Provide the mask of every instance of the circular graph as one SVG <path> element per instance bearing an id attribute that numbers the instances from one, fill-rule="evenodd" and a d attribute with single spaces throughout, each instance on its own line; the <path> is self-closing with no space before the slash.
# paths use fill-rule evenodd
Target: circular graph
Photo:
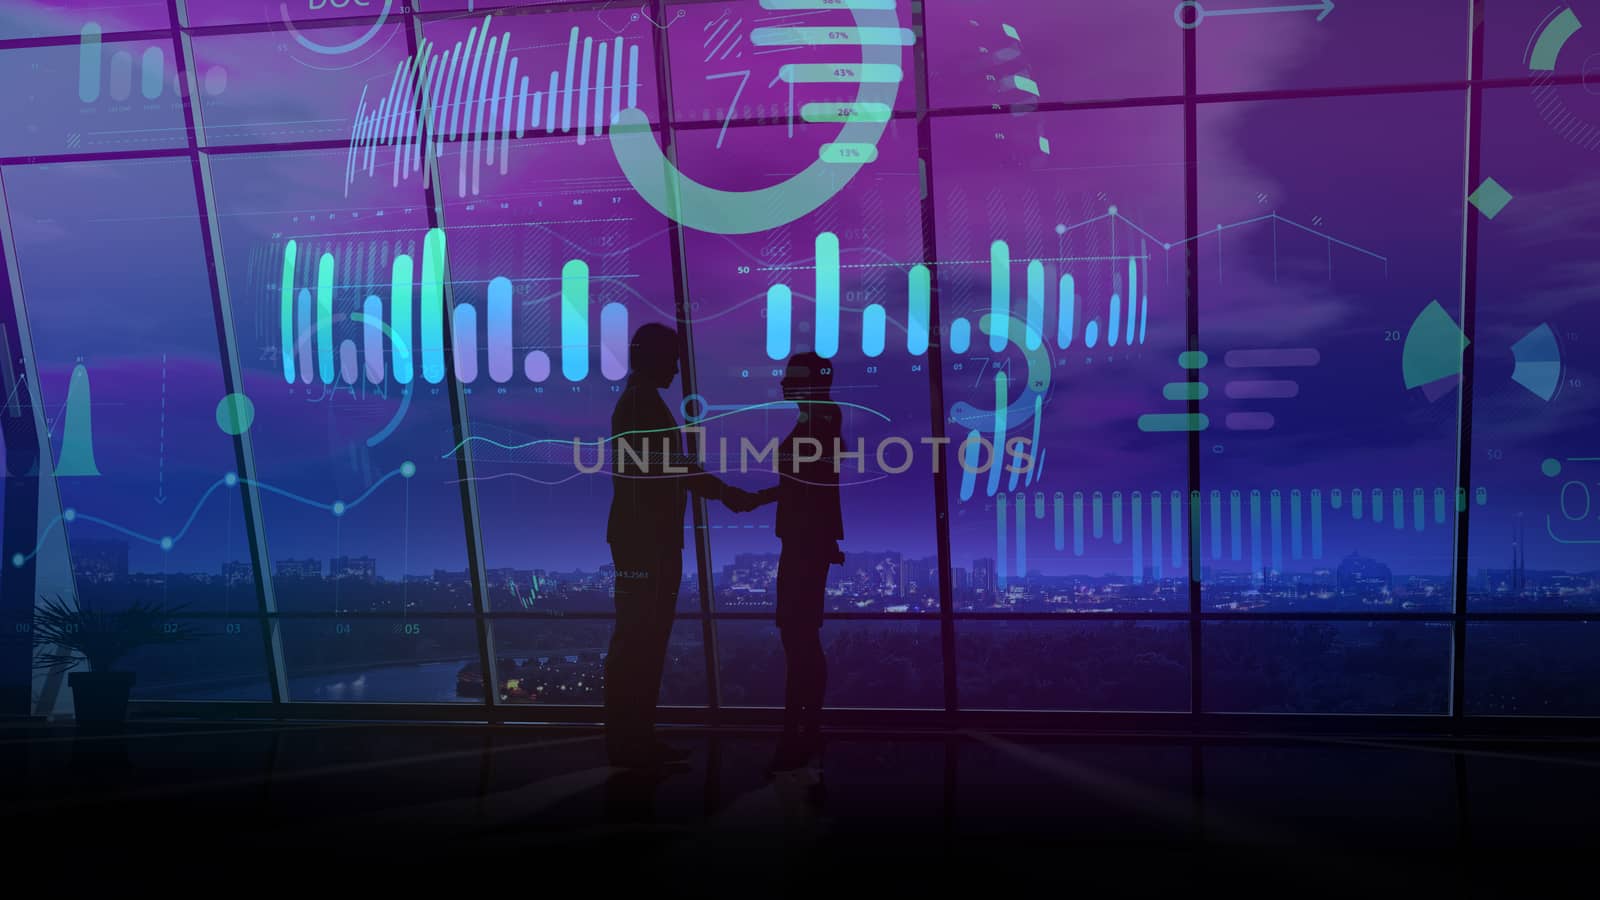
<path id="1" fill-rule="evenodd" d="M 1585 55 L 1585 39 L 1577 37 L 1584 26 L 1571 7 L 1552 12 L 1530 39 L 1525 59 L 1531 74 L 1532 93 L 1540 115 L 1548 126 L 1567 141 L 1589 150 L 1600 150 L 1600 99 L 1600 53 L 1591 46 Z M 1567 71 L 1582 73 L 1579 83 L 1559 83 L 1557 76 L 1558 64 L 1566 63 Z"/>
<path id="2" fill-rule="evenodd" d="M 854 24 L 781 26 L 752 29 L 750 43 L 770 50 L 797 47 L 860 48 L 860 62 L 842 61 L 830 65 L 786 64 L 779 67 L 778 76 L 791 84 L 855 84 L 853 101 L 805 104 L 799 109 L 803 122 L 841 124 L 837 137 L 821 146 L 817 159 L 787 180 L 759 189 L 743 191 L 716 189 L 687 176 L 663 154 L 642 110 L 622 109 L 612 132 L 612 148 L 622 171 L 635 190 L 655 209 L 688 227 L 716 234 L 748 234 L 780 227 L 813 212 L 838 193 L 876 155 L 878 143 L 890 121 L 900 83 L 902 51 L 915 40 L 911 30 L 900 27 L 893 3 L 863 0 L 840 4 L 837 0 L 785 0 L 782 9 L 826 11 L 848 8 Z"/>

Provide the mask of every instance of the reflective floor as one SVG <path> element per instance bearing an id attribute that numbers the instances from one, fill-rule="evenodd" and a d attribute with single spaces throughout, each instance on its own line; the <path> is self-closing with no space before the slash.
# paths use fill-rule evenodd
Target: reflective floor
<path id="1" fill-rule="evenodd" d="M 1078 894 L 1137 893 L 1208 882 L 1239 887 L 1293 877 L 1295 894 L 1368 894 L 1453 887 L 1468 895 L 1520 895 L 1600 848 L 1600 743 L 1523 741 L 1461 742 L 1310 738 L 1030 737 L 971 732 L 948 735 L 837 734 L 828 745 L 823 772 L 763 777 L 774 736 L 683 731 L 671 736 L 695 753 L 686 769 L 657 776 L 630 774 L 604 765 L 598 732 L 580 728 L 305 723 L 207 725 L 140 723 L 119 736 L 89 737 L 61 727 L 21 724 L 0 727 L 1 812 L 14 825 L 7 847 L 42 865 L 70 864 L 88 849 L 101 864 L 116 858 L 140 871 L 157 859 L 235 865 L 267 854 L 281 868 L 384 859 L 399 864 L 462 864 L 542 880 L 561 869 L 724 895 L 765 885 L 790 889 L 845 878 L 928 883 L 957 867 L 997 880 L 1043 876 Z"/>

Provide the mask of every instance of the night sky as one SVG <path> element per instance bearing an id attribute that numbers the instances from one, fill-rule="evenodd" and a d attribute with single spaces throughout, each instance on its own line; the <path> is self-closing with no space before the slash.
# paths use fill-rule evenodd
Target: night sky
<path id="1" fill-rule="evenodd" d="M 847 438 L 931 435 L 928 364 L 905 349 L 907 268 L 934 262 L 943 323 L 988 310 L 990 242 L 1010 244 L 1013 311 L 1023 311 L 1026 261 L 1049 259 L 1046 344 L 1053 362 L 1040 431 L 1047 462 L 1025 494 L 1188 492 L 1187 436 L 1141 432 L 1140 414 L 1183 411 L 1161 391 L 1184 377 L 1185 247 L 1195 251 L 1210 428 L 1201 438 L 1201 492 L 1405 492 L 1405 528 L 1327 509 L 1324 558 L 1285 559 L 1288 572 L 1330 567 L 1352 551 L 1382 560 L 1400 574 L 1450 575 L 1454 521 L 1433 522 L 1432 492 L 1457 488 L 1459 389 L 1431 401 L 1402 380 L 1404 336 L 1431 300 L 1462 321 L 1464 216 L 1477 219 L 1475 383 L 1470 489 L 1487 488 L 1487 504 L 1472 507 L 1470 569 L 1509 567 L 1514 521 L 1526 524 L 1528 569 L 1593 570 L 1600 539 L 1600 465 L 1596 414 L 1594 241 L 1600 222 L 1594 151 L 1556 133 L 1525 84 L 1485 92 L 1480 168 L 1515 198 L 1493 219 L 1466 205 L 1467 92 L 1458 89 L 1200 103 L 1197 115 L 1198 236 L 1186 233 L 1183 106 L 992 112 L 989 104 L 1021 102 L 990 76 L 1026 66 L 1047 102 L 1181 95 L 1181 34 L 1167 0 L 1084 10 L 1022 2 L 929 4 L 930 103 L 973 114 L 936 116 L 930 127 L 935 246 L 924 246 L 916 122 L 895 120 L 877 144 L 878 156 L 818 210 L 779 228 L 736 237 L 686 231 L 683 242 L 699 391 L 715 406 L 776 400 L 763 314 L 769 285 L 793 288 L 796 350 L 810 343 L 815 235 L 840 235 L 844 298 L 836 397 L 863 406 L 846 418 Z M 61 478 L 62 504 L 154 539 L 181 535 L 170 551 L 131 538 L 134 570 L 214 572 L 248 555 L 238 492 L 220 489 L 196 512 L 201 495 L 238 466 L 214 415 L 224 384 L 191 164 L 181 158 L 6 167 L 4 188 L 53 448 L 61 450 L 70 373 L 79 362 L 89 370 L 97 477 Z M 397 428 L 376 442 L 403 404 L 397 386 L 333 391 L 285 384 L 278 359 L 278 280 L 287 239 L 301 246 L 296 287 L 313 287 L 315 255 L 337 257 L 336 342 L 361 333 L 347 318 L 370 292 L 388 300 L 388 268 L 397 251 L 417 255 L 428 224 L 419 175 L 395 181 L 392 156 L 348 180 L 346 149 L 212 156 L 217 225 L 259 480 L 271 487 L 262 507 L 271 559 L 373 555 L 384 578 L 467 566 L 454 438 L 445 392 L 419 381 Z M 615 394 L 597 368 L 578 386 L 555 375 L 538 392 L 520 374 L 527 350 L 559 351 L 559 274 L 567 259 L 585 259 L 593 274 L 591 310 L 620 301 L 634 326 L 673 318 L 674 279 L 668 223 L 626 184 L 605 137 L 530 136 L 514 143 L 505 174 L 486 166 L 477 196 L 457 196 L 457 147 L 440 158 L 454 299 L 483 310 L 490 278 L 512 278 L 517 375 L 502 390 L 481 373 L 466 401 L 469 433 L 505 445 L 603 436 Z M 1323 23 L 1308 15 L 1219 18 L 1200 25 L 1199 90 L 1211 94 L 1459 81 L 1467 73 L 1467 3 L 1344 4 Z M 678 157 L 686 175 L 728 191 L 767 187 L 810 163 L 838 126 L 784 123 L 787 95 L 771 55 L 708 60 L 702 41 L 724 5 L 696 5 L 669 31 L 679 120 Z M 226 87 L 201 104 L 215 144 L 348 139 L 360 96 L 386 93 L 406 43 L 387 32 L 333 65 L 271 34 L 195 38 L 199 69 L 226 67 Z M 606 562 L 607 477 L 575 473 L 568 443 L 510 450 L 474 442 L 476 486 L 488 567 L 592 569 Z M 158 102 L 82 104 L 75 89 L 79 48 L 73 44 L 0 59 L 0 73 L 39 64 L 30 95 L 4 97 L 3 154 L 64 152 L 71 134 L 92 151 L 182 146 L 181 109 L 169 89 Z M 845 474 L 846 549 L 935 555 L 934 487 L 928 450 L 906 474 Z M 495 19 L 537 85 L 561 60 L 570 28 L 643 44 L 639 106 L 660 120 L 649 24 L 557 12 Z M 1104 319 L 1129 255 L 1139 255 L 1150 302 L 1148 339 L 1133 347 L 1054 347 L 1055 279 L 1073 274 L 1083 317 Z M 1052 547 L 1049 518 L 1028 513 L 1027 567 L 1051 574 L 1131 573 L 1130 544 L 1091 539 L 1083 556 Z M 975 331 L 972 353 L 944 356 L 944 402 L 993 407 L 993 362 L 1025 370 L 1016 348 L 988 361 L 987 337 Z M 1517 78 L 1545 8 L 1497 3 L 1488 26 L 1486 74 Z M 1565 362 L 1558 391 L 1546 402 L 1513 381 L 1512 344 L 1548 322 Z M 959 499 L 959 470 L 950 480 L 954 564 L 996 555 L 994 499 Z M 710 542 L 717 567 L 741 552 L 776 552 L 770 508 L 742 518 L 715 507 Z M 28 3 L 0 14 L 0 34 L 75 33 L 85 15 L 66 3 Z M 781 409 L 719 418 L 710 439 L 782 437 L 794 414 Z M 1321 362 L 1294 370 L 1230 369 L 1228 351 L 1314 347 Z M 874 360 L 861 353 L 861 308 L 875 301 L 888 311 L 887 350 Z M 166 27 L 159 2 L 97 12 L 108 29 Z M 1295 380 L 1295 397 L 1251 401 L 1227 396 L 1229 380 Z M 737 81 L 706 76 L 752 69 L 739 105 L 764 123 L 719 127 Z M 1598 38 L 1586 28 L 1559 57 L 1557 75 L 1583 75 Z M 1600 118 L 1589 85 L 1556 89 L 1576 117 Z M 428 24 L 428 39 L 450 46 L 477 24 L 479 17 Z M 341 517 L 312 505 L 353 501 L 408 460 L 417 474 L 387 481 Z M 1230 431 L 1228 413 L 1270 411 L 1269 431 Z M 1427 494 L 1427 526 L 1415 529 L 1409 502 L 1417 487 Z M 360 37 L 361 27 L 315 31 L 328 44 Z M 103 525 L 78 522 L 73 538 L 115 538 Z M 832 62 L 825 51 L 799 50 L 780 60 Z M 1600 2 L 1572 3 L 1580 18 L 1600 20 Z M 733 475 L 736 484 L 762 488 L 771 474 Z M 849 99 L 831 88 L 806 86 L 822 100 Z M 1213 570 L 1245 570 L 1225 552 Z M 916 106 L 908 83 L 896 106 Z"/>

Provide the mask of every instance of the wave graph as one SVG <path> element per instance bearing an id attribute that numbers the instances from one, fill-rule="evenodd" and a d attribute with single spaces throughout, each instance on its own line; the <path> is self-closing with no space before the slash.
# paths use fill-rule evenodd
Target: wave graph
<path id="1" fill-rule="evenodd" d="M 358 174 L 374 177 L 385 148 L 392 148 L 392 179 L 394 186 L 422 169 L 425 154 L 442 155 L 445 142 L 460 142 L 456 193 L 462 198 L 479 195 L 483 167 L 498 165 L 501 176 L 509 172 L 509 141 L 531 132 L 575 134 L 578 144 L 605 134 L 624 108 L 635 108 L 638 97 L 639 46 L 619 36 L 609 40 L 582 36 L 578 26 L 570 29 L 564 69 L 551 69 L 545 90 L 533 90 L 529 74 L 519 74 L 521 59 L 509 54 L 510 30 L 491 36 L 492 16 L 487 16 L 465 39 L 440 54 L 439 45 L 425 39 L 412 57 L 397 64 L 388 91 L 380 101 L 363 90 L 354 119 L 346 165 L 346 197 Z"/>

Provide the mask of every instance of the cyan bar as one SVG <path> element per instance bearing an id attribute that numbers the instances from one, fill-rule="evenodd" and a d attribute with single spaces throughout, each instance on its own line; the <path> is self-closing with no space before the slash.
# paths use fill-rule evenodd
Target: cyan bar
<path id="1" fill-rule="evenodd" d="M 1000 370 L 995 372 L 995 402 L 993 444 L 995 450 L 994 465 L 990 467 L 987 488 L 988 495 L 993 496 L 998 491 L 1000 477 L 1005 465 L 1005 447 L 1008 430 L 1007 416 L 1008 408 L 1008 375 L 1006 371 Z"/>
<path id="2" fill-rule="evenodd" d="M 589 373 L 588 342 L 589 314 L 589 267 L 581 259 L 566 262 L 562 272 L 561 332 L 562 354 L 561 364 L 563 376 L 570 382 L 581 382 Z"/>
<path id="3" fill-rule="evenodd" d="M 970 322 L 964 318 L 958 318 L 951 324 L 950 340 L 952 353 L 965 354 L 970 349 L 971 329 Z"/>
<path id="4" fill-rule="evenodd" d="M 1126 326 L 1125 345 L 1132 346 L 1135 340 L 1136 312 L 1139 305 L 1137 266 L 1137 259 L 1130 257 L 1128 261 L 1127 304 L 1128 313 Z"/>
<path id="5" fill-rule="evenodd" d="M 1110 312 L 1105 336 L 1107 347 L 1113 347 L 1118 346 L 1122 308 L 1122 299 L 1119 293 L 1113 293 L 1110 299 Z"/>
<path id="6" fill-rule="evenodd" d="M 786 284 L 777 284 L 769 287 L 767 294 L 766 325 L 766 351 L 769 359 L 776 361 L 785 360 L 791 353 L 792 305 L 792 292 Z"/>
<path id="7" fill-rule="evenodd" d="M 921 356 L 927 353 L 930 341 L 931 275 L 929 268 L 924 265 L 918 265 L 911 268 L 908 273 L 908 291 L 909 301 L 907 331 L 907 351 L 914 356 Z"/>
<path id="8" fill-rule="evenodd" d="M 885 349 L 886 335 L 886 309 L 880 304 L 869 304 L 863 311 L 862 340 L 862 353 L 869 358 L 875 358 L 881 355 Z"/>
<path id="9" fill-rule="evenodd" d="M 990 252 L 991 274 L 990 332 L 989 343 L 991 352 L 999 353 L 1004 351 L 1008 341 L 1008 321 L 1010 298 L 1010 252 L 1006 242 L 997 240 L 992 243 Z"/>
<path id="10" fill-rule="evenodd" d="M 324 253 L 319 260 L 316 301 L 316 315 L 318 370 L 324 384 L 332 384 L 335 378 L 332 333 L 332 314 L 335 259 L 331 253 Z"/>
<path id="11" fill-rule="evenodd" d="M 297 244 L 293 239 L 286 244 L 281 283 L 280 318 L 281 341 L 280 346 L 281 362 L 286 383 L 293 384 L 295 379 L 294 280 L 297 257 Z"/>
<path id="12" fill-rule="evenodd" d="M 815 241 L 816 317 L 815 352 L 825 358 L 832 358 L 838 350 L 840 315 L 840 255 L 838 238 L 833 232 L 820 232 Z"/>
<path id="13" fill-rule="evenodd" d="M 1028 298 L 1025 340 L 1025 345 L 1028 350 L 1037 350 L 1043 342 L 1044 324 L 1044 270 L 1042 261 L 1035 260 L 1030 262 L 1027 268 L 1027 286 Z"/>
<path id="14" fill-rule="evenodd" d="M 488 371 L 493 382 L 504 384 L 512 379 L 514 371 L 512 329 L 512 308 L 513 286 L 510 280 L 502 276 L 494 278 L 488 286 L 487 333 L 488 357 Z"/>
<path id="15" fill-rule="evenodd" d="M 1063 274 L 1059 284 L 1059 302 L 1057 343 L 1059 348 L 1066 349 L 1071 347 L 1073 338 L 1075 307 L 1075 281 L 1071 274 Z"/>
<path id="16" fill-rule="evenodd" d="M 412 383 L 413 377 L 413 359 L 412 294 L 413 260 L 408 254 L 395 257 L 391 276 L 390 331 L 393 375 L 396 381 L 403 385 Z"/>
<path id="17" fill-rule="evenodd" d="M 420 295 L 421 311 L 420 321 L 422 350 L 422 369 L 425 380 L 432 385 L 444 381 L 445 371 L 443 340 L 443 324 L 444 306 L 443 295 L 446 247 L 444 230 L 436 228 L 428 230 L 424 240 Z"/>

